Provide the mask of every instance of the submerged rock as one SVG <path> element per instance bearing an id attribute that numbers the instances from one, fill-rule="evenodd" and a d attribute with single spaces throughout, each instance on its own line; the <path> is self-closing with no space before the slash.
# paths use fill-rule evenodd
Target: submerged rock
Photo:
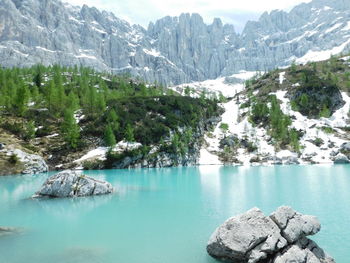
<path id="1" fill-rule="evenodd" d="M 230 218 L 217 228 L 210 238 L 207 246 L 207 250 L 210 255 L 218 259 L 236 263 L 285 263 L 289 262 L 302 263 L 327 263 L 334 262 L 316 243 L 306 238 L 306 236 L 316 234 L 320 229 L 320 224 L 316 217 L 308 215 L 303 215 L 295 211 L 289 207 L 284 206 L 279 208 L 269 216 L 265 216 L 259 208 L 254 208 L 243 214 Z"/>
<path id="2" fill-rule="evenodd" d="M 346 155 L 342 154 L 343 153 L 338 153 L 334 158 L 334 163 L 337 164 L 346 164 L 350 162 Z"/>
<path id="3" fill-rule="evenodd" d="M 52 255 L 50 259 L 50 263 L 74 263 L 78 262 L 91 263 L 101 263 L 106 262 L 106 260 L 105 256 L 106 252 L 103 248 L 93 247 L 70 247 L 61 252 L 57 254 Z"/>
<path id="4" fill-rule="evenodd" d="M 66 170 L 59 173 L 47 179 L 41 188 L 33 197 L 76 197 L 96 195 L 100 195 L 112 193 L 114 190 L 111 184 L 107 182 L 98 180 L 91 177 L 86 176 L 79 172 L 75 171 Z"/>
<path id="5" fill-rule="evenodd" d="M 19 234 L 23 233 L 24 229 L 20 228 L 12 227 L 0 227 L 0 237 L 5 236 L 13 235 L 18 234 Z"/>

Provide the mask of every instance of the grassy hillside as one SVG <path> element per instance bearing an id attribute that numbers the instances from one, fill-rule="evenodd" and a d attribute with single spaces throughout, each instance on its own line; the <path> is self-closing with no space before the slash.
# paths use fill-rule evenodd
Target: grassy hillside
<path id="1" fill-rule="evenodd" d="M 180 136 L 184 130 L 195 132 L 203 121 L 219 114 L 219 108 L 216 100 L 209 100 L 203 97 L 199 98 L 181 97 L 173 91 L 158 85 L 147 85 L 141 81 L 127 76 L 118 76 L 98 73 L 88 68 L 68 68 L 57 66 L 50 67 L 36 66 L 28 69 L 0 69 L 0 126 L 2 133 L 17 139 L 16 147 L 23 147 L 28 151 L 43 155 L 52 167 L 61 163 L 67 163 L 77 158 L 89 149 L 99 146 L 112 146 L 117 142 L 123 140 L 140 142 L 146 150 L 148 146 L 171 141 L 174 134 L 178 134 L 179 141 L 176 147 L 182 146 L 186 136 Z M 9 142 L 0 141 L 5 144 Z"/>

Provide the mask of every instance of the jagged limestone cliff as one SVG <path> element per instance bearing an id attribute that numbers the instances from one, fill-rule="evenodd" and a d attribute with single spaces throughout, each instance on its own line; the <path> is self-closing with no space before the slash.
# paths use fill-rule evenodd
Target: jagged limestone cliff
<path id="1" fill-rule="evenodd" d="M 326 56 L 332 53 L 338 53 L 349 48 L 350 38 L 350 6 L 348 0 L 315 0 L 307 4 L 301 4 L 289 12 L 275 11 L 263 14 L 258 21 L 248 22 L 242 34 L 236 34 L 232 25 L 224 25 L 220 19 L 215 19 L 211 25 L 206 25 L 199 14 L 183 14 L 178 17 L 166 17 L 150 24 L 147 29 L 129 23 L 118 18 L 114 14 L 87 7 L 73 7 L 56 0 L 0 0 L 0 53 L 1 65 L 6 67 L 15 66 L 24 67 L 39 63 L 47 65 L 57 64 L 66 65 L 84 65 L 103 71 L 109 71 L 115 73 L 128 72 L 135 76 L 139 76 L 147 82 L 155 82 L 170 85 L 216 78 L 220 76 L 228 76 L 243 70 L 255 71 L 271 69 L 289 64 L 294 60 L 314 59 L 316 55 Z M 328 53 L 318 53 L 323 50 L 328 50 Z"/>

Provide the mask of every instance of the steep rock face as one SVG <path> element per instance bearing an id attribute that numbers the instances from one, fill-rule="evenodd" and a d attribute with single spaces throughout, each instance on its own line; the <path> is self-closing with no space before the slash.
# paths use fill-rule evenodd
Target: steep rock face
<path id="1" fill-rule="evenodd" d="M 0 27 L 0 54 L 3 66 L 28 66 L 39 63 L 46 65 L 54 64 L 69 65 L 85 65 L 103 71 L 109 71 L 117 73 L 128 72 L 142 77 L 147 81 L 155 81 L 164 82 L 159 78 L 163 75 L 169 75 L 173 67 L 172 63 L 152 49 L 150 40 L 143 28 L 136 25 L 131 25 L 124 21 L 105 11 L 101 12 L 94 8 L 90 8 L 85 5 L 81 8 L 71 6 L 55 0 L 26 0 L 20 1 L 0 0 L 0 15 L 2 23 Z M 182 81 L 181 73 L 175 70 L 177 78 Z"/>
<path id="2" fill-rule="evenodd" d="M 200 155 L 200 151 L 203 141 L 204 133 L 217 124 L 221 119 L 213 117 L 205 121 L 201 121 L 198 125 L 196 132 L 193 133 L 191 141 L 188 146 L 188 151 L 184 154 L 180 152 L 174 153 L 167 152 L 161 150 L 161 145 L 155 146 L 148 154 L 144 155 L 140 154 L 132 157 L 128 156 L 118 161 L 113 163 L 112 168 L 116 169 L 135 168 L 159 168 L 163 167 L 186 166 L 193 166 L 198 165 Z M 185 133 L 186 129 L 183 129 L 183 133 Z"/>
<path id="3" fill-rule="evenodd" d="M 202 17 L 197 14 L 183 14 L 179 17 L 166 17 L 157 21 L 155 24 L 151 23 L 148 28 L 148 32 L 152 38 L 156 39 L 155 45 L 157 49 L 176 65 L 180 68 L 189 76 L 189 80 L 201 80 L 218 77 L 225 66 L 225 61 L 227 58 L 227 53 L 235 44 L 238 37 L 235 33 L 233 26 L 227 25 L 223 25 L 220 19 L 215 19 L 211 25 L 204 24 Z"/>
<path id="4" fill-rule="evenodd" d="M 0 56 L 3 66 L 29 66 L 35 64 L 85 65 L 100 70 L 118 73 L 127 72 L 151 82 L 155 81 L 169 85 L 216 78 L 220 76 L 228 76 L 241 70 L 265 70 L 290 64 L 295 59 L 300 62 L 324 57 L 326 53 L 318 53 L 323 50 L 332 50 L 326 54 L 341 52 L 349 47 L 350 39 L 350 8 L 346 0 L 315 0 L 310 3 L 297 6 L 291 12 L 277 11 L 263 14 L 258 21 L 248 22 L 242 34 L 236 34 L 232 25 L 223 25 L 220 19 L 215 19 L 211 25 L 206 25 L 199 14 L 183 14 L 178 17 L 166 17 L 150 24 L 147 30 L 137 25 L 131 25 L 110 13 L 85 6 L 81 8 L 68 5 L 55 0 L 0 0 Z"/>
<path id="5" fill-rule="evenodd" d="M 307 215 L 303 215 L 295 211 L 289 207 L 282 206 L 275 211 L 271 216 L 265 216 L 259 208 L 254 208 L 243 214 L 230 218 L 215 230 L 210 239 L 207 246 L 207 250 L 210 255 L 216 258 L 225 260 L 229 262 L 241 263 L 245 262 L 252 263 L 258 262 L 263 263 L 285 263 L 289 262 L 306 263 L 330 263 L 335 261 L 313 242 L 305 237 L 314 234 L 320 230 L 320 224 L 316 217 Z"/>

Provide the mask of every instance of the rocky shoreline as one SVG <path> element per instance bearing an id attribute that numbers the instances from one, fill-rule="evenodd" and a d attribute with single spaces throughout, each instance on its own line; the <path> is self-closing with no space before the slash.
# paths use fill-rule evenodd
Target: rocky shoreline
<path id="1" fill-rule="evenodd" d="M 273 155 L 267 155 L 263 156 L 254 154 L 247 154 L 244 162 L 238 161 L 235 155 L 231 155 L 231 160 L 220 160 L 220 153 L 213 161 L 209 159 L 203 160 L 203 156 L 201 140 L 201 134 L 197 134 L 193 147 L 186 155 L 181 155 L 171 154 L 164 152 L 156 152 L 145 155 L 126 156 L 118 161 L 113 163 L 112 169 L 154 168 L 195 166 L 206 165 L 235 166 L 260 166 L 283 165 L 303 165 L 326 164 L 330 165 L 337 164 L 350 164 L 350 143 L 348 142 L 342 144 L 338 151 L 334 151 L 332 160 L 327 160 L 316 162 L 311 159 L 298 157 L 298 154 L 287 150 L 281 151 Z M 3 146 L 0 153 L 4 154 L 9 158 L 16 156 L 17 163 L 15 173 L 32 174 L 44 173 L 49 171 L 49 167 L 44 158 L 36 154 L 31 154 L 18 149 L 8 149 Z M 80 170 L 85 169 L 81 162 L 73 162 L 68 165 L 58 165 L 51 170 L 59 171 L 63 171 L 67 169 Z M 99 165 L 94 166 L 91 170 L 96 170 L 107 169 L 101 160 L 105 160 L 106 151 L 101 155 L 93 156 L 87 161 L 98 161 Z M 230 143 L 229 137 L 224 139 L 226 144 Z"/>
<path id="2" fill-rule="evenodd" d="M 36 174 L 48 172 L 49 168 L 44 158 L 38 154 L 30 153 L 21 149 L 17 148 L 12 145 L 7 146 L 3 143 L 0 143 L 0 155 L 2 160 L 7 160 L 8 164 L 0 165 L 4 167 L 0 170 L 0 175 L 4 175 L 13 173 L 14 174 L 18 173 L 25 174 Z"/>

